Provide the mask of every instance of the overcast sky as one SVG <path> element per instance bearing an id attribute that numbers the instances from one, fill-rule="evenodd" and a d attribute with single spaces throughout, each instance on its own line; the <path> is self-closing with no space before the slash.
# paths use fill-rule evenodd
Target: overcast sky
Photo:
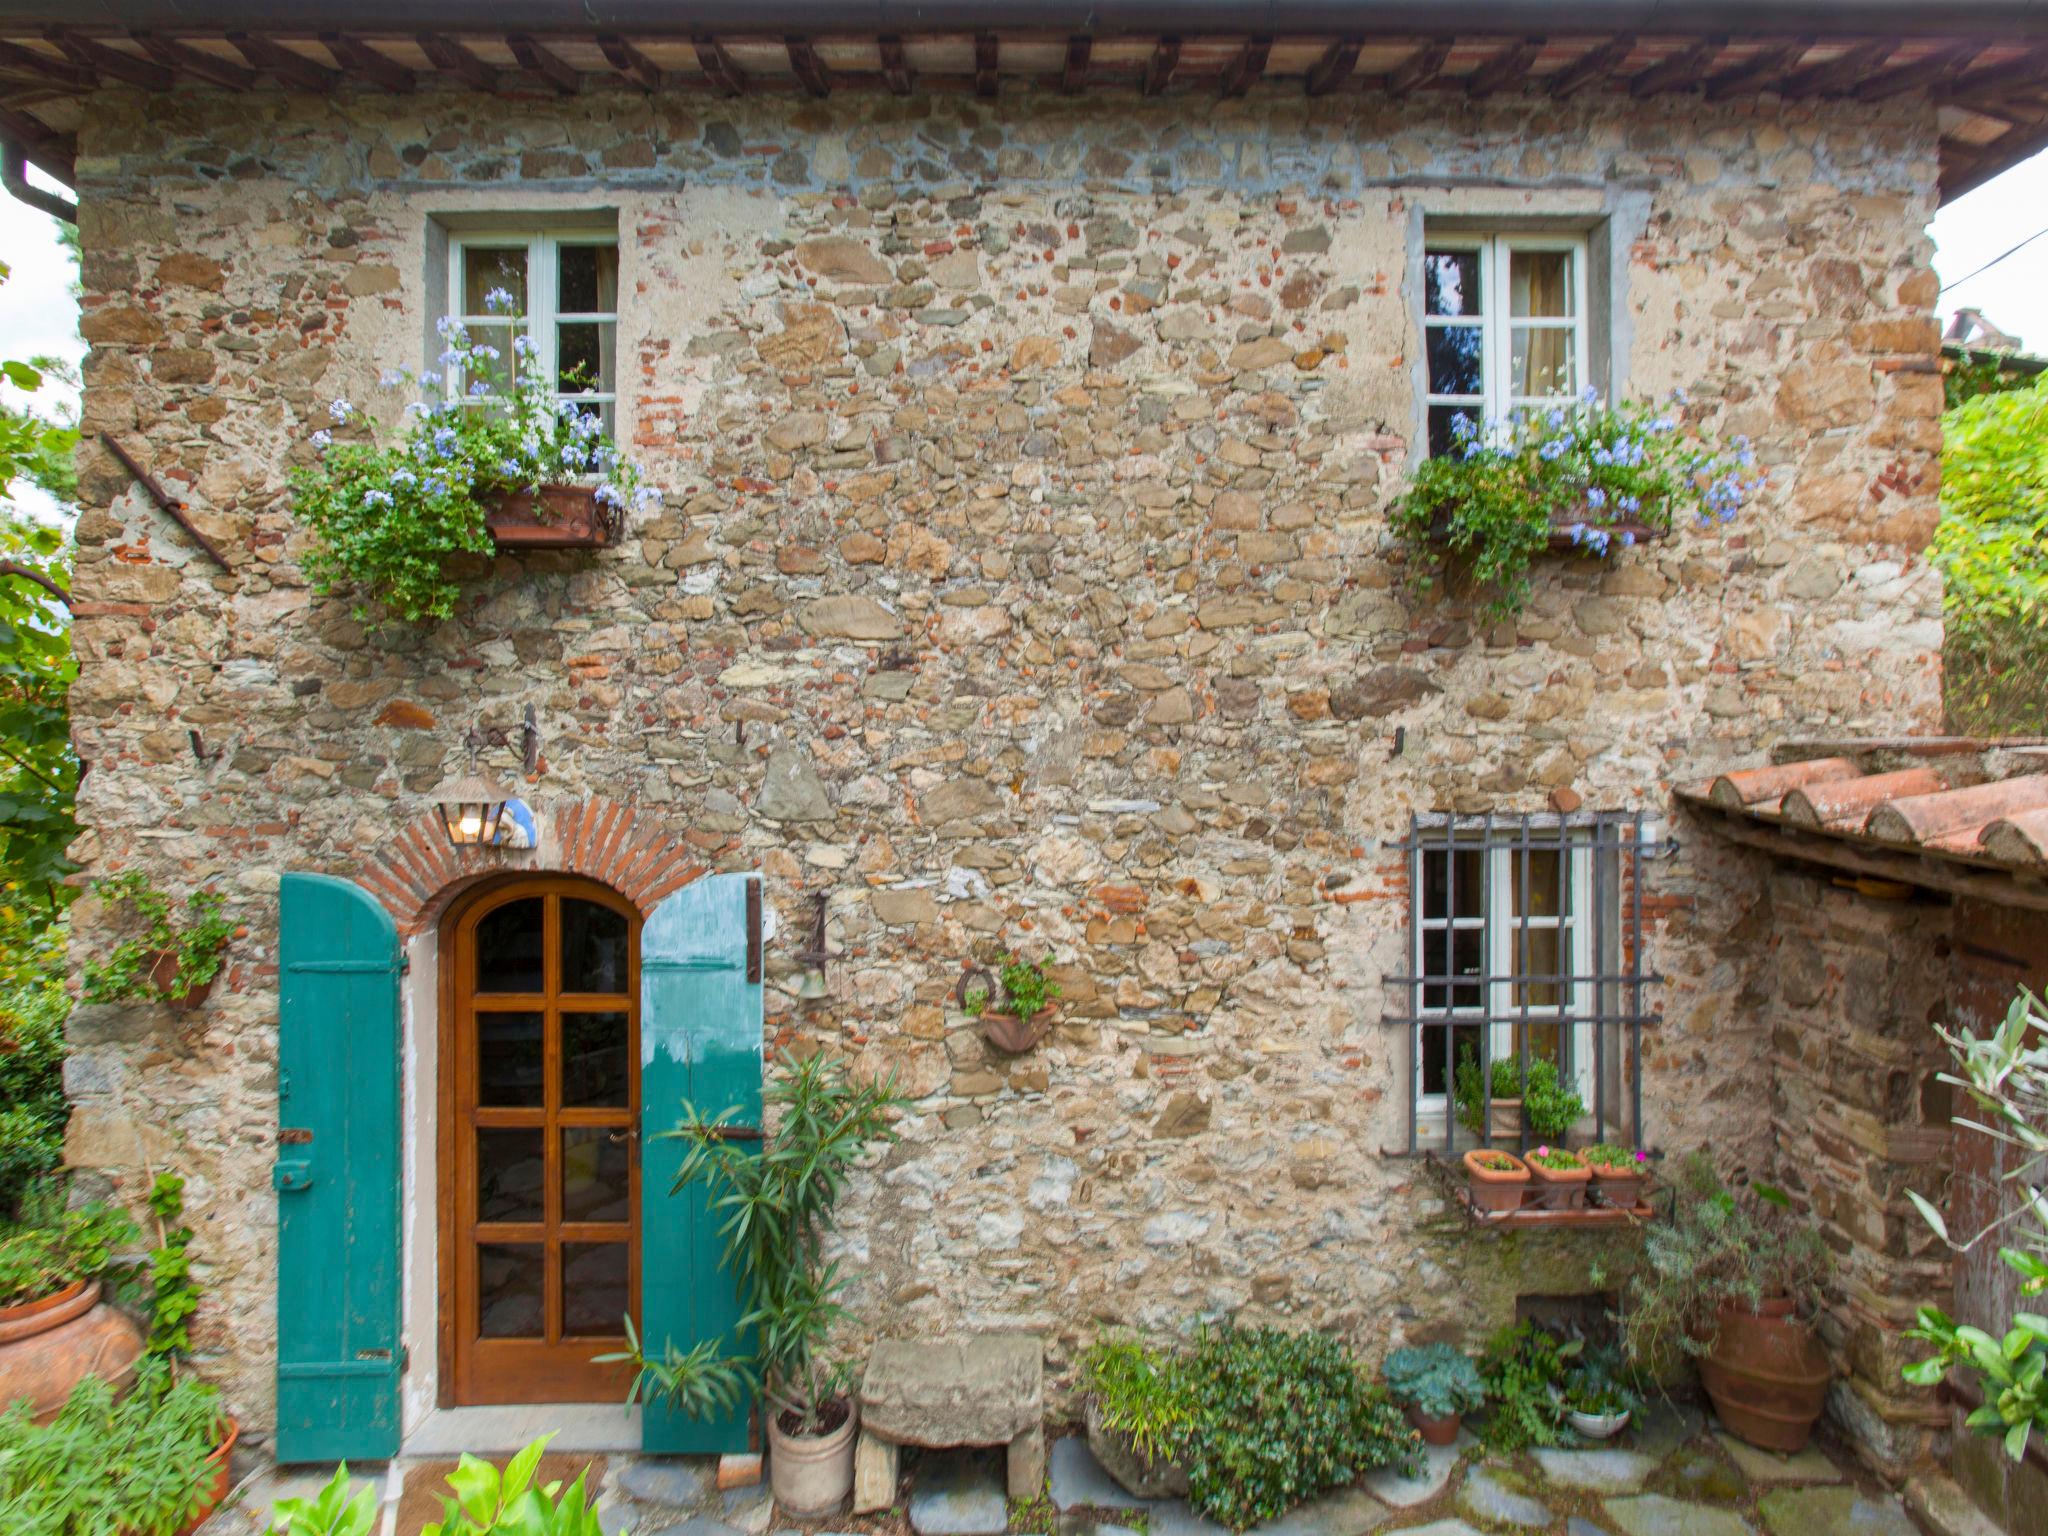
<path id="1" fill-rule="evenodd" d="M 2048 233 L 2048 152 L 2042 153 L 1939 211 L 1931 229 L 1937 246 L 1935 265 L 1946 286 L 1938 303 L 1944 323 L 1957 307 L 1969 305 L 2038 352 L 2048 352 Z M 28 358 L 42 353 L 77 359 L 85 350 L 76 333 L 76 309 L 70 290 L 75 270 L 55 236 L 55 221 L 0 194 L 0 258 L 13 270 L 10 279 L 0 286 L 0 358 Z M 2041 238 L 1975 276 L 1970 275 L 2037 233 Z M 17 499 L 20 506 L 46 505 L 32 492 Z M 48 185 L 38 172 L 30 171 L 33 180 Z"/>

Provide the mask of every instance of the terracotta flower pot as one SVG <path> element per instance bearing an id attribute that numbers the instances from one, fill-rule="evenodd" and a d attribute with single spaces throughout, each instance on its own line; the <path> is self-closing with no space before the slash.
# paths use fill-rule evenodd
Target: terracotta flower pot
<path id="1" fill-rule="evenodd" d="M 1021 1054 L 1034 1048 L 1051 1029 L 1054 1010 L 1049 1006 L 1033 1014 L 1028 1022 L 1009 1012 L 986 1010 L 977 1018 L 986 1040 L 998 1050 L 1008 1054 Z"/>
<path id="2" fill-rule="evenodd" d="M 1441 1416 L 1430 1416 L 1423 1413 L 1414 1405 L 1404 1405 L 1404 1413 L 1426 1444 L 1438 1447 L 1449 1446 L 1457 1441 L 1463 1416 L 1456 1412 Z"/>
<path id="3" fill-rule="evenodd" d="M 1133 1497 L 1143 1499 L 1185 1498 L 1189 1492 L 1189 1480 L 1185 1469 L 1171 1462 L 1154 1461 L 1141 1455 L 1131 1443 L 1129 1437 L 1103 1425 L 1098 1406 L 1091 1396 L 1083 1413 L 1089 1449 L 1112 1479 Z"/>
<path id="4" fill-rule="evenodd" d="M 98 1375 L 120 1386 L 129 1379 L 144 1347 L 143 1331 L 124 1313 L 103 1302 L 100 1282 L 80 1280 L 45 1298 L 0 1309 L 0 1404 L 27 1398 L 36 1423 L 47 1423 L 57 1415 L 74 1386 L 87 1375 Z"/>
<path id="5" fill-rule="evenodd" d="M 1539 1208 L 1555 1210 L 1583 1209 L 1585 1201 L 1593 1170 L 1586 1167 L 1559 1169 L 1546 1168 L 1533 1157 L 1526 1161 Z"/>
<path id="6" fill-rule="evenodd" d="M 616 512 L 599 504 L 592 489 L 571 485 L 542 486 L 537 493 L 524 491 L 505 495 L 486 516 L 485 523 L 495 545 L 502 550 L 593 549 L 608 546 L 618 533 L 620 520 Z"/>
<path id="7" fill-rule="evenodd" d="M 1500 1151 L 1484 1154 L 1508 1159 L 1514 1166 L 1509 1169 L 1492 1169 L 1484 1166 L 1481 1148 L 1465 1151 L 1462 1160 L 1467 1177 L 1468 1194 L 1475 1209 L 1484 1212 L 1512 1211 L 1520 1208 L 1531 1187 L 1530 1167 L 1514 1154 Z"/>
<path id="8" fill-rule="evenodd" d="M 231 1417 L 227 1417 L 222 1441 L 206 1460 L 207 1471 L 201 1502 L 180 1528 L 177 1536 L 191 1536 L 212 1514 L 226 1497 L 232 1485 L 232 1453 L 239 1436 L 239 1423 Z"/>
<path id="9" fill-rule="evenodd" d="M 781 1427 L 782 1414 L 773 1410 L 766 1414 L 770 1480 L 774 1498 L 786 1515 L 812 1517 L 833 1513 L 852 1491 L 858 1415 L 857 1405 L 847 1401 L 845 1419 L 821 1437 L 790 1434 Z"/>
<path id="10" fill-rule="evenodd" d="M 181 1011 L 192 1011 L 200 1007 L 210 994 L 215 977 L 190 988 L 183 997 L 173 995 L 171 989 L 177 978 L 179 967 L 178 951 L 169 949 L 155 951 L 151 957 L 149 973 L 151 982 L 168 1007 Z"/>
<path id="11" fill-rule="evenodd" d="M 1647 1182 L 1647 1175 L 1642 1164 L 1619 1165 L 1592 1164 L 1590 1191 L 1598 1203 L 1622 1209 L 1633 1210 L 1641 1204 L 1643 1188 Z"/>
<path id="12" fill-rule="evenodd" d="M 1791 1455 L 1804 1448 L 1824 1407 L 1832 1372 L 1828 1358 L 1811 1325 L 1796 1315 L 1791 1299 L 1782 1297 L 1766 1301 L 1756 1312 L 1736 1302 L 1723 1303 L 1716 1313 L 1713 1345 L 1700 1362 L 1701 1380 L 1721 1422 L 1736 1436 L 1760 1448 Z"/>

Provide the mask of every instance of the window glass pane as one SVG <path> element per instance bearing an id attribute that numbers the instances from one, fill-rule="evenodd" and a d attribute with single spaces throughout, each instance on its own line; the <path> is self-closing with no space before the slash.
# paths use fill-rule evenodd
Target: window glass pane
<path id="1" fill-rule="evenodd" d="M 566 1222 L 625 1222 L 629 1220 L 629 1146 L 620 1127 L 575 1127 L 562 1130 L 562 1220 Z"/>
<path id="2" fill-rule="evenodd" d="M 615 322 L 566 322 L 557 325 L 556 391 L 565 394 L 590 393 L 611 393 L 614 389 L 616 329 Z"/>
<path id="3" fill-rule="evenodd" d="M 1430 327 L 1427 332 L 1427 350 L 1430 394 L 1480 396 L 1484 391 L 1484 332 L 1477 326 Z"/>
<path id="4" fill-rule="evenodd" d="M 1514 1030 L 1514 1045 L 1512 1049 L 1518 1060 L 1523 1036 L 1526 1031 L 1529 1048 L 1529 1058 L 1532 1062 L 1541 1059 L 1557 1063 L 1562 1070 L 1566 1064 L 1560 1056 L 1563 1037 L 1562 1026 L 1555 1022 L 1532 1022 L 1525 1027 L 1518 1024 Z M 1569 1073 L 1561 1071 L 1564 1087 L 1573 1088 Z"/>
<path id="5" fill-rule="evenodd" d="M 539 1244 L 481 1244 L 477 1250 L 479 1270 L 479 1335 L 486 1338 L 538 1338 L 543 1335 L 545 1319 L 543 1295 L 545 1270 L 545 1249 Z"/>
<path id="6" fill-rule="evenodd" d="M 1446 1059 L 1454 1060 L 1457 1053 L 1468 1051 L 1477 1057 L 1481 1025 L 1456 1025 L 1450 1028 L 1425 1027 L 1423 1031 L 1421 1091 L 1425 1094 L 1439 1095 L 1448 1093 Z M 1456 1047 L 1447 1055 L 1447 1035 Z"/>
<path id="7" fill-rule="evenodd" d="M 477 972 L 475 991 L 487 993 L 539 993 L 543 988 L 543 947 L 544 899 L 536 897 L 509 902 L 483 916 L 476 928 Z"/>
<path id="8" fill-rule="evenodd" d="M 1477 434 L 1483 423 L 1482 411 L 1476 406 L 1458 406 L 1434 405 L 1428 408 L 1428 452 L 1431 457 L 1441 457 L 1458 449 L 1462 440 L 1454 429 L 1455 420 L 1462 417 L 1468 424 L 1473 434 Z"/>
<path id="9" fill-rule="evenodd" d="M 1475 251 L 1430 251 L 1424 256 L 1425 314 L 1453 316 L 1475 316 L 1482 313 L 1479 252 Z"/>
<path id="10" fill-rule="evenodd" d="M 563 314 L 611 313 L 617 310 L 617 247 L 612 245 L 562 245 L 558 252 L 558 295 L 557 312 Z"/>
<path id="11" fill-rule="evenodd" d="M 478 1012 L 476 1025 L 478 1104 L 487 1107 L 542 1107 L 545 1101 L 543 1015 L 537 1012 Z"/>
<path id="12" fill-rule="evenodd" d="M 1574 313 L 1574 289 L 1572 271 L 1572 252 L 1516 250 L 1510 253 L 1510 314 L 1515 317 L 1568 317 Z"/>
<path id="13" fill-rule="evenodd" d="M 561 1016 L 562 1082 L 562 1104 L 567 1107 L 627 1107 L 629 1092 L 629 1015 L 622 1011 L 600 1012 L 566 1012 Z"/>
<path id="14" fill-rule="evenodd" d="M 629 1297 L 627 1251 L 625 1244 L 571 1244 L 562 1247 L 563 1329 L 566 1336 L 613 1337 L 621 1335 Z"/>
<path id="15" fill-rule="evenodd" d="M 1423 1007 L 1429 1011 L 1479 1009 L 1483 1004 L 1483 988 L 1477 979 L 1467 982 L 1455 978 L 1483 976 L 1484 931 L 1478 927 L 1455 929 L 1426 930 L 1423 938 L 1424 975 L 1446 978 L 1423 986 Z"/>
<path id="16" fill-rule="evenodd" d="M 1565 909 L 1564 879 L 1567 863 L 1559 849 L 1531 848 L 1526 855 L 1527 871 L 1524 876 L 1524 853 L 1519 848 L 1511 851 L 1509 879 L 1511 901 L 1516 915 L 1558 917 Z M 1526 915 L 1523 902 L 1525 877 L 1528 897 Z"/>
<path id="17" fill-rule="evenodd" d="M 1575 335 L 1569 328 L 1536 329 L 1517 327 L 1513 330 L 1510 389 L 1514 395 L 1567 397 L 1576 394 Z"/>
<path id="18" fill-rule="evenodd" d="M 465 315 L 478 316 L 498 312 L 488 301 L 492 291 L 500 289 L 511 295 L 513 308 L 522 313 L 527 310 L 527 248 L 523 245 L 509 246 L 468 246 L 463 248 L 462 261 L 463 277 L 460 312 Z"/>
<path id="19" fill-rule="evenodd" d="M 625 916 L 605 904 L 566 897 L 561 902 L 561 990 L 565 992 L 624 994 L 628 983 L 628 922 Z"/>
<path id="20" fill-rule="evenodd" d="M 538 1222 L 544 1219 L 544 1132 L 539 1128 L 480 1128 L 477 1132 L 477 1222 Z"/>
<path id="21" fill-rule="evenodd" d="M 1484 852 L 1478 846 L 1459 847 L 1450 855 L 1441 847 L 1424 849 L 1422 853 L 1423 883 L 1423 916 L 1441 919 L 1446 916 L 1477 917 L 1483 914 Z M 1455 912 L 1447 910 L 1454 902 Z"/>
<path id="22" fill-rule="evenodd" d="M 464 392 L 468 394 L 470 384 L 479 380 L 488 383 L 492 393 L 501 393 L 518 374 L 520 360 L 513 340 L 523 327 L 472 322 L 463 327 L 472 346 L 472 359 L 463 383 Z M 479 354 L 478 348 L 490 349 Z"/>
<path id="23" fill-rule="evenodd" d="M 1507 935 L 1509 974 L 1553 977 L 1560 974 L 1561 934 L 1557 927 L 1518 927 Z M 1557 1006 L 1561 989 L 1555 981 L 1540 981 L 1513 988 L 1513 1007 L 1552 1008 Z"/>

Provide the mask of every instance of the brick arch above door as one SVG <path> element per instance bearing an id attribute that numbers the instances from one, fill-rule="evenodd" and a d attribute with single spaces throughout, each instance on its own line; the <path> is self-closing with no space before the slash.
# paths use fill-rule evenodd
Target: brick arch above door
<path id="1" fill-rule="evenodd" d="M 706 873 L 705 853 L 659 821 L 626 804 L 599 796 L 537 805 L 538 846 L 531 850 L 451 845 L 438 812 L 431 810 L 410 822 L 380 848 L 366 866 L 359 881 L 391 912 L 403 937 L 432 928 L 451 900 L 481 879 L 508 873 L 556 873 L 584 875 L 621 893 L 645 915 L 661 899 Z"/>

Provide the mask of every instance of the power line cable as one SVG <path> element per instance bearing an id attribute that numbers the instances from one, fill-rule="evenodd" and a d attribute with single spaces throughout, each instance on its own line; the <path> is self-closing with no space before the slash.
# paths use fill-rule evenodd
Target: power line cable
<path id="1" fill-rule="evenodd" d="M 1956 287 L 1971 280 L 1994 267 L 2030 244 L 2048 234 L 2048 228 L 2043 228 L 1960 279 L 1944 285 L 1940 292 L 1944 294 Z"/>

